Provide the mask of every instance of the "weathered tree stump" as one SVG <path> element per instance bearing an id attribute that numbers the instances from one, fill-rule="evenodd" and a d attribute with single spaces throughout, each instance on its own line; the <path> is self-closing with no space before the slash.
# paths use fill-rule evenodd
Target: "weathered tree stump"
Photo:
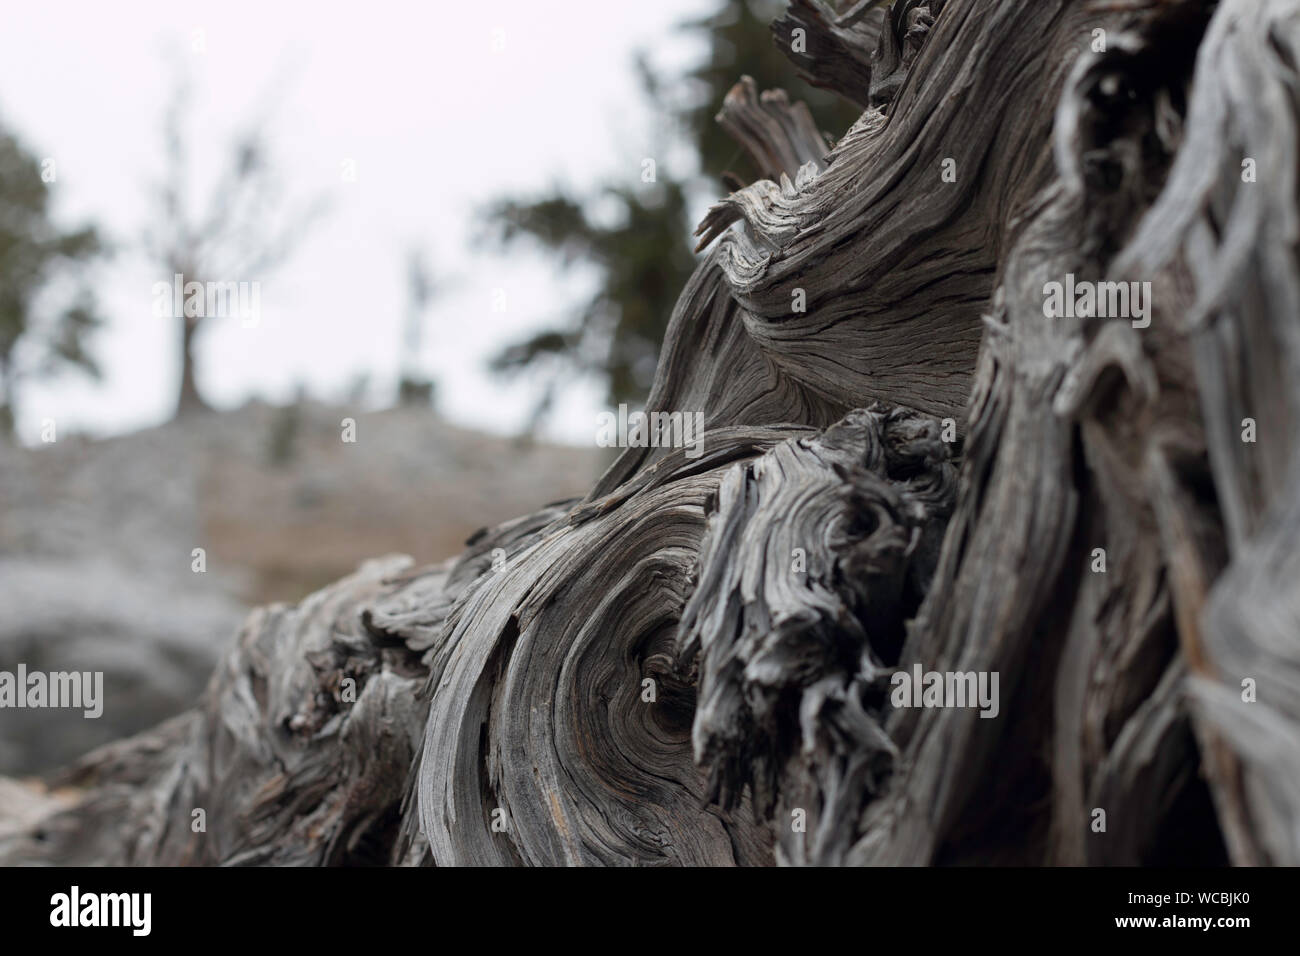
<path id="1" fill-rule="evenodd" d="M 577 864 L 1300 863 L 1300 232 L 1300 0 L 866 0 L 841 16 L 817 0 L 797 0 L 773 30 L 805 76 L 863 106 L 864 116 L 830 148 L 797 104 L 741 81 L 719 117 L 770 175 L 718 203 L 699 229 L 706 254 L 674 311 L 648 410 L 705 414 L 704 450 L 630 447 L 583 501 L 565 502 L 479 535 L 456 562 L 425 569 L 387 558 L 292 607 L 255 611 L 196 709 L 150 732 L 91 754 L 41 793 L 25 791 L 0 834 L 5 862 Z M 899 706 L 892 684 L 915 670 L 998 675 L 997 708 Z M 1050 308 L 1051 283 L 1151 283 L 1120 317 Z"/>

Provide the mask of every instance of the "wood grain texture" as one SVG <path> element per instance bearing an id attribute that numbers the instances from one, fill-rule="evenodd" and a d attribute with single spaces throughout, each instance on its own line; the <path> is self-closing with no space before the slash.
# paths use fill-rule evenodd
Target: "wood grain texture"
<path id="1" fill-rule="evenodd" d="M 647 410 L 704 415 L 702 448 L 629 447 L 581 501 L 562 502 L 476 536 L 456 561 L 431 569 L 376 563 L 294 607 L 255 612 L 195 711 L 91 755 L 45 792 L 28 787 L 0 825 L 0 859 L 13 862 L 586 865 L 1300 863 L 1300 262 L 1300 98 L 1300 0 L 899 0 L 837 12 L 818 0 L 797 0 L 773 30 L 804 75 L 863 106 L 862 118 L 830 147 L 791 100 L 739 82 L 719 117 L 770 175 L 721 199 L 699 227 L 706 252 L 674 309 Z M 913 669 L 999 675 L 1000 709 L 992 720 L 970 707 L 896 707 L 891 675 Z M 1149 323 L 1044 311 L 1046 285 L 1071 275 L 1082 282 L 1150 282 Z M 335 691 L 353 678 L 361 695 L 344 707 Z M 207 808 L 207 832 L 191 831 L 193 808 Z"/>

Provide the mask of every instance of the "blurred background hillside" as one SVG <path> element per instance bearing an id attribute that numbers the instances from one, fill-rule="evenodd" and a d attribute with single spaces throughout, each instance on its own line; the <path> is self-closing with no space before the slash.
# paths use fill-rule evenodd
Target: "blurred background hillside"
<path id="1" fill-rule="evenodd" d="M 651 5 L 501 3 L 488 8 L 386 3 L 299 13 L 247 2 L 179 4 L 138 0 L 114 6 L 61 2 L 10 9 L 0 39 L 0 668 L 105 670 L 109 701 L 101 721 L 0 712 L 0 775 L 45 769 L 190 705 L 247 608 L 260 602 L 295 601 L 371 557 L 400 551 L 423 563 L 454 555 L 474 530 L 586 491 L 612 454 L 595 446 L 596 414 L 610 405 L 644 401 L 672 305 L 696 261 L 691 232 L 711 202 L 757 173 L 712 119 L 740 74 L 805 100 L 832 140 L 856 118 L 855 111 L 797 79 L 767 28 L 785 4 L 766 0 L 671 0 Z M 257 283 L 255 313 L 160 314 L 157 288 L 178 274 L 205 284 Z M 205 570 L 193 570 L 193 548 L 203 548 Z M 344 419 L 354 422 L 354 442 L 341 438 Z"/>

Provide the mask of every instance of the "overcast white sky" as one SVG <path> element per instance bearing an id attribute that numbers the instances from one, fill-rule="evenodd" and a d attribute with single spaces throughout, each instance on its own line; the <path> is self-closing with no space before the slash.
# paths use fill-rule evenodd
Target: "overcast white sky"
<path id="1" fill-rule="evenodd" d="M 163 170 L 161 118 L 178 61 L 191 67 L 195 97 L 192 150 L 224 156 L 236 130 L 259 106 L 278 79 L 284 87 L 270 144 L 292 194 L 328 196 L 331 210 L 286 265 L 260 280 L 262 320 L 250 330 L 235 320 L 211 319 L 200 342 L 200 390 L 216 405 L 229 408 L 255 396 L 283 402 L 301 382 L 316 397 L 340 399 L 359 373 L 370 373 L 372 407 L 391 402 L 399 368 L 407 247 L 423 242 L 445 291 L 430 306 L 420 366 L 438 382 L 440 410 L 455 422 L 509 433 L 525 421 L 535 393 L 527 383 L 509 387 L 486 373 L 485 360 L 503 345 L 561 315 L 590 289 L 590 275 L 559 272 L 551 260 L 521 249 L 505 257 L 473 244 L 473 212 L 494 197 L 539 191 L 555 180 L 583 187 L 620 175 L 638 179 L 643 156 L 653 155 L 656 122 L 640 95 L 630 62 L 638 47 L 681 69 L 704 50 L 672 27 L 713 7 L 707 0 L 611 3 L 606 0 L 497 0 L 492 4 L 433 2 L 304 3 L 84 0 L 6 5 L 0 17 L 0 117 L 37 156 L 57 161 L 56 213 L 65 224 L 91 219 L 124 244 L 137 239 L 145 225 L 149 190 Z M 106 375 L 100 384 L 72 375 L 22 390 L 18 434 L 37 441 L 41 419 L 54 417 L 61 429 L 106 434 L 157 424 L 171 413 L 179 375 L 175 320 L 153 318 L 151 286 L 165 277 L 157 266 L 127 252 L 101 271 L 95 286 L 108 324 L 91 342 Z M 557 410 L 550 436 L 590 444 L 604 389 L 590 382 L 573 390 Z M 492 311 L 492 289 L 507 289 L 506 313 Z M 195 184 L 205 186 L 215 164 L 198 162 Z M 344 182 L 341 163 L 355 159 L 356 182 Z M 690 161 L 686 152 L 657 157 L 659 164 Z M 203 52 L 191 49 L 200 30 Z"/>

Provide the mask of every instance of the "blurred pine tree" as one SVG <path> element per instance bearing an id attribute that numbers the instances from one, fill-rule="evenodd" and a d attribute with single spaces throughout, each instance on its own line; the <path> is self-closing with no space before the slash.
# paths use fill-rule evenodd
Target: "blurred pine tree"
<path id="1" fill-rule="evenodd" d="M 804 83 L 774 42 L 768 25 L 786 6 L 778 0 L 720 0 L 713 15 L 681 25 L 681 29 L 704 36 L 707 51 L 701 63 L 680 81 L 661 76 L 642 55 L 635 64 L 645 94 L 656 114 L 667 119 L 676 139 L 683 140 L 698 154 L 698 173 L 672 178 L 668 164 L 658 161 L 654 186 L 641 182 L 606 185 L 584 196 L 559 189 L 539 198 L 503 199 L 486 210 L 490 236 L 506 246 L 528 237 L 567 266 L 580 261 L 598 268 L 599 289 L 570 323 L 544 330 L 501 351 L 491 366 L 505 376 L 529 369 L 542 371 L 544 387 L 533 418 L 534 427 L 546 416 L 559 389 L 579 373 L 605 377 L 609 404 L 642 404 L 653 378 L 659 348 L 674 304 L 695 265 L 689 204 L 692 195 L 720 196 L 727 191 L 722 177 L 751 182 L 760 172 L 714 120 L 725 95 L 743 74 L 754 77 L 759 89 L 782 88 L 807 103 L 820 127 L 838 138 L 861 112 L 840 98 Z M 615 215 L 592 216 L 597 202 Z"/>
<path id="2" fill-rule="evenodd" d="M 100 371 L 86 349 L 87 335 L 101 323 L 89 283 L 81 279 L 65 290 L 57 304 L 45 296 L 59 270 L 83 264 L 104 251 L 104 244 L 93 227 L 62 231 L 49 214 L 50 184 L 57 180 L 57 168 L 52 159 L 38 160 L 10 133 L 0 128 L 0 438 L 8 438 L 13 432 L 18 386 L 22 379 L 48 376 L 70 366 L 97 377 Z"/>

